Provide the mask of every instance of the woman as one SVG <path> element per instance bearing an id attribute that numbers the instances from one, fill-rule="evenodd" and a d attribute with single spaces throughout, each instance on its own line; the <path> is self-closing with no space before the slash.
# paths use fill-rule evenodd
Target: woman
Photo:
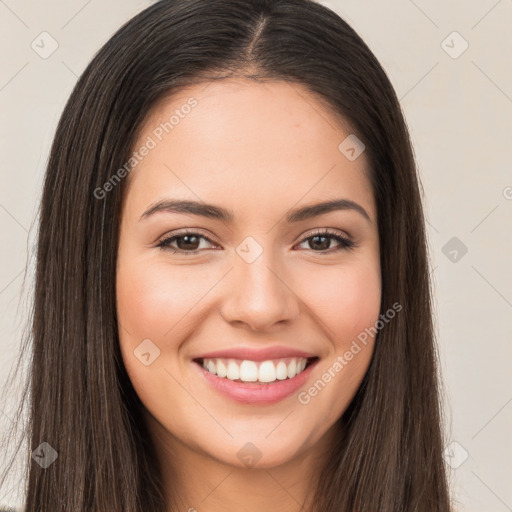
<path id="1" fill-rule="evenodd" d="M 450 507 L 444 465 L 428 266 L 422 205 L 412 148 L 400 106 L 385 72 L 357 33 L 329 9 L 307 0 L 162 0 L 133 18 L 104 45 L 80 78 L 62 115 L 52 147 L 43 193 L 37 259 L 29 429 L 31 454 L 25 512 L 44 510 L 105 511 L 247 510 L 368 511 L 448 511 Z"/>

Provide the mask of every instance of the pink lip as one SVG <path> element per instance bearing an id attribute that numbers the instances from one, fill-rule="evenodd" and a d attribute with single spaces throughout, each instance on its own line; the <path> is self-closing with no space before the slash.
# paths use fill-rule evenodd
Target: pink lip
<path id="1" fill-rule="evenodd" d="M 268 384 L 262 384 L 254 382 L 247 383 L 234 381 L 214 375 L 197 363 L 193 363 L 211 386 L 231 399 L 239 402 L 251 404 L 268 404 L 277 402 L 295 393 L 299 388 L 305 384 L 311 374 L 319 359 L 316 359 L 307 366 L 303 372 L 291 379 L 277 380 Z"/>
<path id="2" fill-rule="evenodd" d="M 291 357 L 296 357 L 311 358 L 316 357 L 316 354 L 292 349 L 293 348 L 282 346 L 275 346 L 265 348 L 255 349 L 239 347 L 228 349 L 215 351 L 198 355 L 193 359 L 202 359 L 225 358 L 244 360 L 261 361 L 284 358 Z"/>

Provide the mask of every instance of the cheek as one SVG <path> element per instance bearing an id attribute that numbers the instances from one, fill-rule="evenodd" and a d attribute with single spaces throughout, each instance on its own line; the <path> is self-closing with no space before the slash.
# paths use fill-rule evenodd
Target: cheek
<path id="1" fill-rule="evenodd" d="M 117 306 L 119 323 L 134 337 L 138 339 L 151 338 L 157 343 L 170 337 L 166 336 L 182 319 L 186 322 L 192 308 L 197 304 L 208 289 L 210 279 L 206 276 L 198 275 L 198 267 L 188 270 L 183 267 L 174 267 L 148 262 L 138 262 L 119 266 L 117 277 Z"/>
<path id="2" fill-rule="evenodd" d="M 125 368 L 136 391 L 147 408 L 157 410 L 163 406 L 159 403 L 160 397 L 169 396 L 169 382 L 173 381 L 164 373 L 167 368 L 173 375 L 176 371 L 177 353 L 181 337 L 192 308 L 197 301 L 197 296 L 201 291 L 191 284 L 190 277 L 183 268 L 173 269 L 169 266 L 148 261 L 135 255 L 131 255 L 126 251 L 125 258 L 119 260 L 116 279 L 117 309 L 120 348 Z M 144 353 L 149 353 L 149 365 L 145 365 L 143 359 Z"/>
<path id="3" fill-rule="evenodd" d="M 369 326 L 374 324 L 378 319 L 380 310 L 381 294 L 381 288 L 380 271 L 377 265 L 373 266 L 365 265 L 354 265 L 343 269 L 329 269 L 315 275 L 314 286 L 310 286 L 303 293 L 311 307 L 315 310 L 325 328 L 326 334 L 336 345 L 337 351 L 343 347 Z"/>
<path id="4" fill-rule="evenodd" d="M 331 343 L 331 352 L 320 364 L 310 387 L 303 389 L 298 396 L 298 401 L 309 410 L 315 409 L 317 415 L 323 418 L 326 424 L 332 424 L 343 414 L 355 395 L 366 373 L 373 353 L 375 333 L 372 329 L 380 317 L 381 287 L 380 268 L 376 266 L 353 266 L 342 270 L 338 269 L 322 279 L 316 280 L 315 294 L 309 294 L 317 313 L 319 322 Z"/>

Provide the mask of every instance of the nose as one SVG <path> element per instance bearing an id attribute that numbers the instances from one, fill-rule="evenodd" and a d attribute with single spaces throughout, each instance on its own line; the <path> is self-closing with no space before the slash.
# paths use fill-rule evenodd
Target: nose
<path id="1" fill-rule="evenodd" d="M 276 324 L 284 324 L 289 323 L 296 319 L 300 312 L 300 300 L 294 292 L 284 272 L 269 266 L 272 262 L 264 256 L 265 252 L 257 260 L 249 264 L 241 259 L 235 263 L 235 269 L 230 273 L 225 291 L 225 296 L 221 306 L 221 315 L 225 321 L 234 324 L 242 324 L 255 331 L 266 331 L 270 329 Z"/>

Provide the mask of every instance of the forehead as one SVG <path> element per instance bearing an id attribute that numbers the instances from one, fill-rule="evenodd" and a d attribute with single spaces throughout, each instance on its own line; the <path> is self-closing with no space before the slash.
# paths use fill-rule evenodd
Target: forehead
<path id="1" fill-rule="evenodd" d="M 292 206 L 300 202 L 343 197 L 361 202 L 373 217 L 374 207 L 365 154 L 350 162 L 338 147 L 351 133 L 350 128 L 326 103 L 299 84 L 279 81 L 259 83 L 245 79 L 227 79 L 188 87 L 159 102 L 151 111 L 142 125 L 134 147 L 134 151 L 146 144 L 152 147 L 131 172 L 128 196 L 140 203 L 148 203 L 167 196 L 184 197 L 219 203 L 229 203 L 231 209 L 255 207 Z"/>

